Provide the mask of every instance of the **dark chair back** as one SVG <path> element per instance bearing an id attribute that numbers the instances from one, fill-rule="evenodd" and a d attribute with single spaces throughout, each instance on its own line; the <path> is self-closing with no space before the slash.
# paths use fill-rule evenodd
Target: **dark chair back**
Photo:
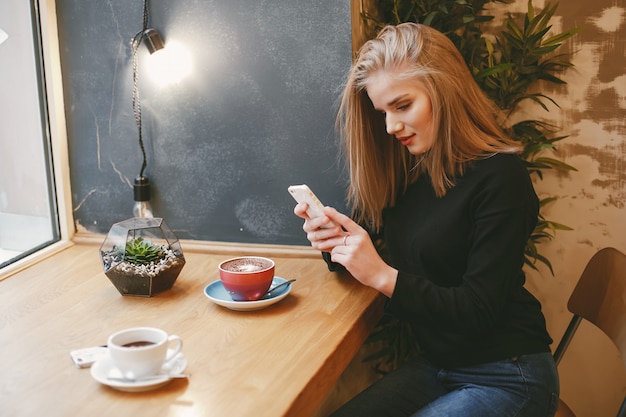
<path id="1" fill-rule="evenodd" d="M 604 248 L 599 251 L 590 259 L 568 301 L 568 310 L 574 314 L 554 354 L 555 361 L 558 366 L 580 323 L 584 319 L 593 324 L 605 333 L 613 342 L 621 354 L 622 360 L 626 369 L 626 255 L 614 248 Z M 559 407 L 556 416 L 574 416 L 563 402 Z M 617 416 L 626 417 L 626 396 Z M 565 413 L 566 409 L 570 414 Z"/>

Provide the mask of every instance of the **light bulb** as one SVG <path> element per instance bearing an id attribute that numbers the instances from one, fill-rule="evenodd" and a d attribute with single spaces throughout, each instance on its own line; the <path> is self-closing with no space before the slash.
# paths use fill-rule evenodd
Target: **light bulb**
<path id="1" fill-rule="evenodd" d="M 150 202 L 150 185 L 147 177 L 143 176 L 140 176 L 135 179 L 133 190 L 134 188 L 134 198 L 135 202 L 133 208 L 133 217 L 139 217 L 150 218 L 154 217 L 152 209 Z"/>
<path id="2" fill-rule="evenodd" d="M 151 80 L 162 87 L 180 82 L 184 78 L 188 76 L 192 71 L 192 64 L 191 55 L 187 49 L 181 44 L 175 41 L 168 41 L 166 46 L 162 49 L 156 51 L 147 56 L 146 63 L 146 70 Z"/>
<path id="3" fill-rule="evenodd" d="M 144 201 L 137 201 L 134 203 L 133 210 L 133 217 L 137 217 L 152 218 L 154 217 L 151 206 L 150 202 Z"/>

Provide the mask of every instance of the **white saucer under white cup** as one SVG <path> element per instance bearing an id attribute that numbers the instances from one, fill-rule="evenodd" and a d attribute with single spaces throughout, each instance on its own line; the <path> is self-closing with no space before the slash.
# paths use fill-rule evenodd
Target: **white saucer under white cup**
<path id="1" fill-rule="evenodd" d="M 164 364 L 154 378 L 150 378 L 145 380 L 136 380 L 138 381 L 120 379 L 124 376 L 113 364 L 109 352 L 106 352 L 106 354 L 96 361 L 91 368 L 91 376 L 98 382 L 120 391 L 133 392 L 140 392 L 152 390 L 159 388 L 167 384 L 171 381 L 170 374 L 179 374 L 184 372 L 187 366 L 187 360 L 182 352 L 174 356 L 174 358 Z"/>

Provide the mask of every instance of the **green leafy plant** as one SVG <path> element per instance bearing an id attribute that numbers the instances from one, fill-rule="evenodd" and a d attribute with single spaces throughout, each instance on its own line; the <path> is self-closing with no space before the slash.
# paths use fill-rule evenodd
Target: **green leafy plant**
<path id="1" fill-rule="evenodd" d="M 546 153 L 556 150 L 556 143 L 568 137 L 557 134 L 558 130 L 553 124 L 538 120 L 524 120 L 513 122 L 522 104 L 534 104 L 549 112 L 549 104 L 558 107 L 556 101 L 538 90 L 546 83 L 557 85 L 566 84 L 559 76 L 563 71 L 572 66 L 566 56 L 555 53 L 560 46 L 580 30 L 576 28 L 552 35 L 550 22 L 558 6 L 549 3 L 537 14 L 530 0 L 521 25 L 509 14 L 499 33 L 492 33 L 487 37 L 483 31 L 484 24 L 493 20 L 493 16 L 486 14 L 485 5 L 489 3 L 510 3 L 510 0 L 382 0 L 372 1 L 374 7 L 369 10 L 361 0 L 362 19 L 371 39 L 384 25 L 411 21 L 432 26 L 448 36 L 460 52 L 479 86 L 491 98 L 501 111 L 501 126 L 509 136 L 523 145 L 522 158 L 531 176 L 542 180 L 546 170 L 575 171 L 574 167 Z M 371 343 L 385 342 L 380 350 L 366 359 L 377 362 L 377 370 L 394 368 L 396 364 L 412 353 L 419 353 L 419 346 L 414 342 L 409 325 L 386 318 L 379 325 L 370 338 Z M 557 230 L 571 230 L 569 226 L 544 218 L 545 206 L 555 201 L 557 197 L 547 197 L 540 200 L 539 221 L 527 243 L 525 250 L 525 262 L 531 269 L 537 269 L 537 262 L 544 264 L 554 274 L 550 261 L 539 252 L 538 245 L 544 241 L 554 239 Z"/>
<path id="2" fill-rule="evenodd" d="M 142 237 L 138 237 L 127 241 L 125 248 L 124 259 L 130 263 L 137 264 L 148 264 L 164 256 L 165 252 L 162 247 L 144 239 Z"/>

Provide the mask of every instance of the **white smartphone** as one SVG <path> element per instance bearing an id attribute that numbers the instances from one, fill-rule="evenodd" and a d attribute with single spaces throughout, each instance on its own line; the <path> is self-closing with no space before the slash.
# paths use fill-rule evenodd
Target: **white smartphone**
<path id="1" fill-rule="evenodd" d="M 307 203 L 308 207 L 307 211 L 307 215 L 311 218 L 319 217 L 324 215 L 323 210 L 324 205 L 321 202 L 308 186 L 305 183 L 300 185 L 292 185 L 287 188 L 289 192 L 295 200 L 299 203 Z M 330 222 L 330 223 L 324 227 L 334 227 L 334 223 Z"/>

